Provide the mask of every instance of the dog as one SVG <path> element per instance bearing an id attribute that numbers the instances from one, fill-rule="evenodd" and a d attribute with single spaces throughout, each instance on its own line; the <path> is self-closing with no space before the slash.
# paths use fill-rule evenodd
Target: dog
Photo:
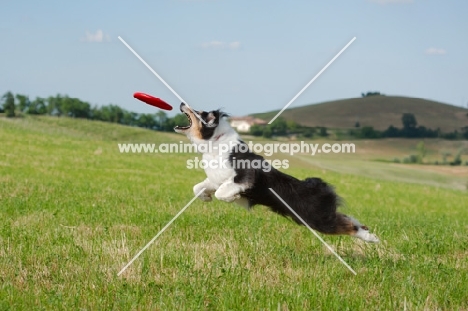
<path id="1" fill-rule="evenodd" d="M 320 178 L 308 178 L 301 180 L 286 174 L 268 165 L 263 165 L 266 161 L 263 157 L 250 151 L 245 143 L 226 120 L 227 114 L 219 110 L 209 112 L 192 110 L 188 105 L 182 103 L 179 110 L 186 115 L 189 122 L 189 126 L 178 126 L 174 128 L 175 132 L 183 134 L 196 146 L 198 150 L 204 149 L 203 156 L 204 163 L 219 164 L 205 166 L 206 179 L 193 187 L 194 194 L 198 194 L 204 189 L 198 198 L 209 203 L 213 195 L 219 200 L 227 202 L 235 202 L 249 209 L 255 205 L 263 205 L 280 215 L 290 218 L 302 226 L 302 222 L 268 189 L 273 189 L 310 227 L 324 234 L 337 235 L 349 235 L 367 242 L 379 242 L 377 236 L 369 232 L 368 228 L 355 219 L 336 211 L 342 199 L 337 195 L 332 187 Z M 262 163 L 262 165 L 242 167 L 237 165 L 241 160 L 245 163 Z M 229 150 L 220 154 L 219 150 L 225 150 L 228 145 Z M 206 146 L 210 144 L 210 148 L 200 148 Z"/>

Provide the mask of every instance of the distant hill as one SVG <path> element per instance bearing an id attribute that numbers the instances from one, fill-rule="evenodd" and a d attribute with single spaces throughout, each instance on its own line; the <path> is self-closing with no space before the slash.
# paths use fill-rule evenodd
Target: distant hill
<path id="1" fill-rule="evenodd" d="M 353 128 L 358 121 L 361 127 L 366 126 L 371 126 L 379 130 L 383 130 L 387 128 L 391 125 L 398 127 L 402 126 L 401 119 L 402 113 L 413 113 L 416 117 L 418 124 L 433 129 L 439 128 L 445 132 L 460 130 L 461 127 L 468 126 L 468 109 L 463 108 L 425 99 L 393 96 L 370 96 L 362 98 L 356 98 L 332 101 L 289 109 L 284 111 L 281 116 L 287 120 L 293 120 L 303 125 L 310 126 L 322 126 L 330 128 Z M 253 114 L 253 116 L 269 121 L 274 117 L 279 110 L 263 113 Z"/>

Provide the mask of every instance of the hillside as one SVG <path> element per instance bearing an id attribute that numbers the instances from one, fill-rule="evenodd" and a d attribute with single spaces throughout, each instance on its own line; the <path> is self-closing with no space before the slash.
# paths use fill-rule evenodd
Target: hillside
<path id="1" fill-rule="evenodd" d="M 353 128 L 358 120 L 361 126 L 371 126 L 379 130 L 383 130 L 392 125 L 397 127 L 401 127 L 401 117 L 403 113 L 413 113 L 416 117 L 418 124 L 433 129 L 439 128 L 445 132 L 460 130 L 461 127 L 468 126 L 468 109 L 463 108 L 425 99 L 393 96 L 370 96 L 370 97 L 339 100 L 288 109 L 282 113 L 282 117 L 288 120 L 293 120 L 301 124 L 308 126 L 322 126 L 332 128 Z M 253 116 L 269 121 L 279 110 L 269 112 L 255 114 Z"/>

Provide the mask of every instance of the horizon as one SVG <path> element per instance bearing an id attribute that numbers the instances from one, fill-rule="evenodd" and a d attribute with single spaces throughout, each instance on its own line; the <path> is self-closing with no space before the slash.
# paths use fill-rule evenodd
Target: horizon
<path id="1" fill-rule="evenodd" d="M 334 99 L 321 102 L 311 103 L 298 106 L 292 106 L 288 107 L 285 111 L 304 107 L 316 105 L 327 104 L 342 101 L 365 98 L 361 96 L 359 97 L 354 97 Z M 419 99 L 443 105 L 448 105 L 454 107 L 463 109 L 468 111 L 468 103 L 466 107 L 453 105 L 451 104 L 433 100 L 432 99 L 415 97 L 395 95 L 379 94 L 378 96 L 392 97 L 412 99 Z M 254 117 L 259 117 L 255 115 L 266 114 L 276 112 L 280 110 L 279 108 L 275 110 L 260 111 L 242 115 L 233 115 L 228 111 L 221 109 L 223 111 L 228 113 L 230 118 L 235 117 L 233 118 Z M 173 116 L 176 114 L 183 114 L 178 110 L 177 106 L 174 106 L 172 111 L 168 111 L 163 109 L 153 108 L 153 113 L 162 112 L 169 116 Z M 120 105 L 116 105 L 132 113 L 150 113 L 152 112 L 139 112 L 127 109 Z M 95 106 L 99 107 L 106 106 L 93 103 L 89 103 L 91 107 Z M 9 90 L 4 93 L 10 92 L 14 95 L 26 95 L 19 93 L 15 93 Z M 58 95 L 63 96 L 69 96 L 66 94 L 57 94 L 49 96 L 54 97 Z M 30 97 L 30 101 L 35 99 Z M 47 100 L 48 96 L 43 98 Z M 85 100 L 78 98 L 76 98 L 83 101 Z M 71 96 L 68 97 L 72 98 Z"/>

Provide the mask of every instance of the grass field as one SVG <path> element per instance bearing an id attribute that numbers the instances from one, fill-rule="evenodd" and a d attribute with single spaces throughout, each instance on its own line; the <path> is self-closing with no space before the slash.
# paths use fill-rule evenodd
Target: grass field
<path id="1" fill-rule="evenodd" d="M 311 160 L 300 156 L 291 159 L 291 168 L 286 172 L 298 177 L 319 176 L 333 184 L 346 201 L 345 213 L 355 216 L 377 233 L 383 242 L 374 246 L 348 237 L 323 236 L 358 274 L 353 275 L 306 229 L 259 207 L 250 212 L 236 206 L 216 201 L 209 203 L 196 202 L 119 278 L 116 273 L 193 197 L 191 186 L 205 178 L 203 171 L 186 169 L 185 161 L 195 155 L 181 154 L 120 154 L 117 147 L 118 142 L 158 143 L 185 140 L 180 136 L 90 121 L 42 117 L 8 120 L 0 117 L 0 310 L 323 310 L 468 310 L 468 194 L 466 190 L 425 183 L 431 177 L 413 166 L 403 166 L 396 168 L 409 174 L 412 180 L 398 180 L 383 174 L 362 173 L 359 169 L 343 172 L 345 157 Z M 351 166 L 364 167 L 361 162 Z M 457 178 L 466 178 L 463 172 Z"/>

